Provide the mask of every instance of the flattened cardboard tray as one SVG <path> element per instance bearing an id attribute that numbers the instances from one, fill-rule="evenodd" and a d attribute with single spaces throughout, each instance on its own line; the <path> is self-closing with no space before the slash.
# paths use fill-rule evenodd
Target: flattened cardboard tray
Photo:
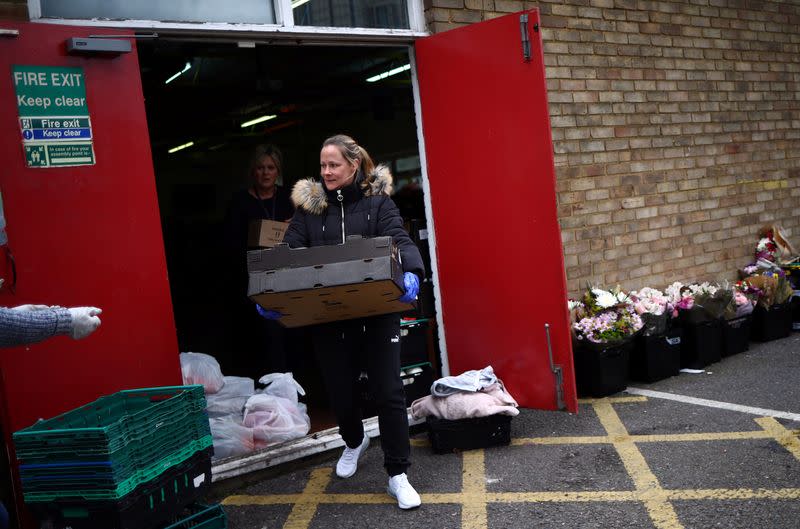
<path id="1" fill-rule="evenodd" d="M 393 280 L 381 280 L 356 284 L 308 289 L 289 292 L 276 292 L 251 295 L 251 299 L 266 308 L 280 311 L 284 315 L 279 321 L 284 327 L 299 327 L 349 319 L 406 311 L 414 305 L 399 302 L 397 298 L 403 293 Z"/>
<path id="2" fill-rule="evenodd" d="M 389 236 L 370 238 L 363 238 L 359 236 L 350 236 L 344 244 L 292 249 L 286 244 L 279 244 L 272 248 L 248 251 L 247 256 L 248 272 L 257 272 L 287 268 L 296 268 L 338 262 L 368 259 L 384 256 L 391 256 L 400 261 L 399 252 Z"/>
<path id="3" fill-rule="evenodd" d="M 276 310 L 285 315 L 279 320 L 285 327 L 295 327 L 404 311 L 414 309 L 414 304 L 400 303 L 397 299 L 403 292 L 402 267 L 399 260 L 399 253 L 389 237 L 365 239 L 359 237 L 350 239 L 341 245 L 294 249 L 281 245 L 271 249 L 248 252 L 249 285 L 248 294 L 253 301 L 268 309 Z"/>

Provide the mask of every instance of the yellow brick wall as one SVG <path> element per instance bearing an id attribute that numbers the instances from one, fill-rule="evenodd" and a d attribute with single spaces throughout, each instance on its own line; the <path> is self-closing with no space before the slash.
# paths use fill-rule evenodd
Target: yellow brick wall
<path id="1" fill-rule="evenodd" d="M 557 195 L 569 293 L 575 296 L 588 282 L 631 289 L 646 286 L 661 288 L 675 281 L 736 279 L 736 270 L 750 261 L 760 225 L 775 221 L 784 227 L 796 245 L 800 245 L 800 6 L 799 2 L 724 0 L 651 1 L 641 0 L 569 0 L 529 2 L 514 0 L 426 0 L 426 17 L 431 31 L 438 32 L 523 9 L 540 8 L 557 180 Z"/>

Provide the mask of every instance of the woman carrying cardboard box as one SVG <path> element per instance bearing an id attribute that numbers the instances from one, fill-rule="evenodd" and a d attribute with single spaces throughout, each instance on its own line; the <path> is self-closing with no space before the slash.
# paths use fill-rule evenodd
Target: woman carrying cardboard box
<path id="1" fill-rule="evenodd" d="M 420 506 L 420 497 L 408 481 L 406 471 L 410 464 L 410 445 L 405 395 L 400 375 L 400 318 L 398 313 L 316 325 L 311 331 L 317 358 L 346 448 L 337 463 L 336 472 L 339 477 L 348 478 L 356 472 L 359 459 L 369 445 L 369 438 L 364 432 L 357 388 L 362 365 L 366 366 L 370 391 L 377 407 L 385 467 L 389 476 L 388 493 L 397 500 L 400 508 L 408 509 Z M 349 136 L 337 135 L 324 141 L 320 155 L 320 180 L 310 179 L 301 180 L 294 186 L 291 197 L 297 210 L 283 239 L 292 248 L 339 244 L 344 243 L 348 235 L 368 237 L 391 236 L 400 251 L 404 274 L 405 293 L 399 299 L 408 303 L 416 298 L 424 267 L 419 251 L 403 227 L 403 220 L 392 198 L 392 177 L 386 165 L 375 166 L 368 153 Z M 280 313 L 257 307 L 265 318 L 280 319 Z"/>

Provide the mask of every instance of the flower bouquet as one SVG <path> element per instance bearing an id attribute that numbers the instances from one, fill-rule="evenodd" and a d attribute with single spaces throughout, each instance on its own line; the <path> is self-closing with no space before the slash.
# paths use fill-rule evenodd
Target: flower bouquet
<path id="1" fill-rule="evenodd" d="M 767 341 L 788 336 L 792 330 L 792 315 L 790 301 L 793 294 L 792 288 L 784 272 L 779 268 L 773 268 L 747 278 L 746 282 L 750 289 L 757 289 L 760 293 L 753 314 L 753 324 L 751 337 L 759 341 Z"/>
<path id="2" fill-rule="evenodd" d="M 722 337 L 720 318 L 731 299 L 732 293 L 725 294 L 718 286 L 707 283 L 685 285 L 676 282 L 665 289 L 676 325 L 682 328 L 683 332 L 681 351 L 681 367 L 700 369 L 721 359 Z"/>
<path id="3" fill-rule="evenodd" d="M 649 287 L 646 287 L 638 291 L 631 292 L 630 297 L 633 304 L 634 311 L 640 316 L 643 322 L 643 329 L 642 334 L 645 336 L 651 336 L 665 333 L 667 321 L 669 315 L 668 308 L 669 299 L 660 291 Z"/>
<path id="4" fill-rule="evenodd" d="M 749 349 L 749 340 L 751 324 L 751 315 L 758 298 L 759 291 L 742 280 L 731 286 L 726 282 L 721 288 L 731 291 L 731 299 L 723 315 L 722 338 L 722 346 L 721 355 L 725 357 L 745 351 Z"/>
<path id="5" fill-rule="evenodd" d="M 605 290 L 589 287 L 580 302 L 571 306 L 574 317 L 572 328 L 576 340 L 588 344 L 620 344 L 629 340 L 642 328 L 643 324 L 641 317 L 635 311 L 629 296 L 618 289 L 612 290 Z"/>
<path id="6" fill-rule="evenodd" d="M 646 382 L 653 382 L 678 374 L 680 367 L 680 352 L 682 331 L 678 328 L 667 330 L 667 323 L 673 309 L 669 304 L 669 298 L 661 291 L 648 287 L 630 293 L 634 310 L 643 319 L 643 328 L 636 340 L 635 347 L 630 359 L 630 377 L 634 380 Z"/>
<path id="7" fill-rule="evenodd" d="M 731 287 L 732 296 L 731 301 L 726 308 L 724 316 L 726 320 L 730 320 L 746 316 L 752 313 L 760 295 L 761 291 L 753 286 L 745 280 L 740 280 Z"/>
<path id="8" fill-rule="evenodd" d="M 599 397 L 622 391 L 627 385 L 629 356 L 633 345 L 633 338 L 641 329 L 643 324 L 640 316 L 635 312 L 628 296 L 618 288 L 610 290 L 589 287 L 580 301 L 571 303 L 571 313 L 573 317 L 572 330 L 574 338 L 574 351 L 576 382 L 579 395 Z"/>

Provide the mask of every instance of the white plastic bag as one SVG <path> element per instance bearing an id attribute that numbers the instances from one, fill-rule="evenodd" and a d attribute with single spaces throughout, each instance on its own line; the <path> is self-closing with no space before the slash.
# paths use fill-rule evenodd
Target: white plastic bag
<path id="1" fill-rule="evenodd" d="M 255 382 L 252 378 L 231 376 L 224 376 L 224 385 L 217 393 L 211 394 L 206 397 L 208 417 L 221 417 L 231 415 L 235 415 L 240 421 L 243 415 L 244 406 L 249 397 L 255 393 Z"/>
<path id="2" fill-rule="evenodd" d="M 218 362 L 215 358 L 207 354 L 188 352 L 180 354 L 180 359 L 183 382 L 184 385 L 190 385 L 199 384 L 204 386 L 204 390 L 206 394 L 212 394 L 218 392 L 224 385 L 225 381 Z"/>
<path id="3" fill-rule="evenodd" d="M 291 372 L 285 373 L 272 373 L 265 375 L 259 379 L 260 383 L 267 386 L 262 393 L 279 397 L 298 403 L 298 395 L 303 396 L 306 394 L 304 389 L 293 377 Z"/>
<path id="4" fill-rule="evenodd" d="M 252 396 L 245 405 L 243 425 L 253 428 L 253 436 L 255 448 L 259 449 L 274 444 L 305 436 L 310 431 L 310 419 L 305 409 L 305 405 L 299 405 L 289 399 L 263 393 Z"/>
<path id="5" fill-rule="evenodd" d="M 254 446 L 253 429 L 242 425 L 241 421 L 232 416 L 227 417 L 213 418 L 209 420 L 211 430 L 213 439 L 214 453 L 214 459 L 244 455 L 254 452 Z"/>

